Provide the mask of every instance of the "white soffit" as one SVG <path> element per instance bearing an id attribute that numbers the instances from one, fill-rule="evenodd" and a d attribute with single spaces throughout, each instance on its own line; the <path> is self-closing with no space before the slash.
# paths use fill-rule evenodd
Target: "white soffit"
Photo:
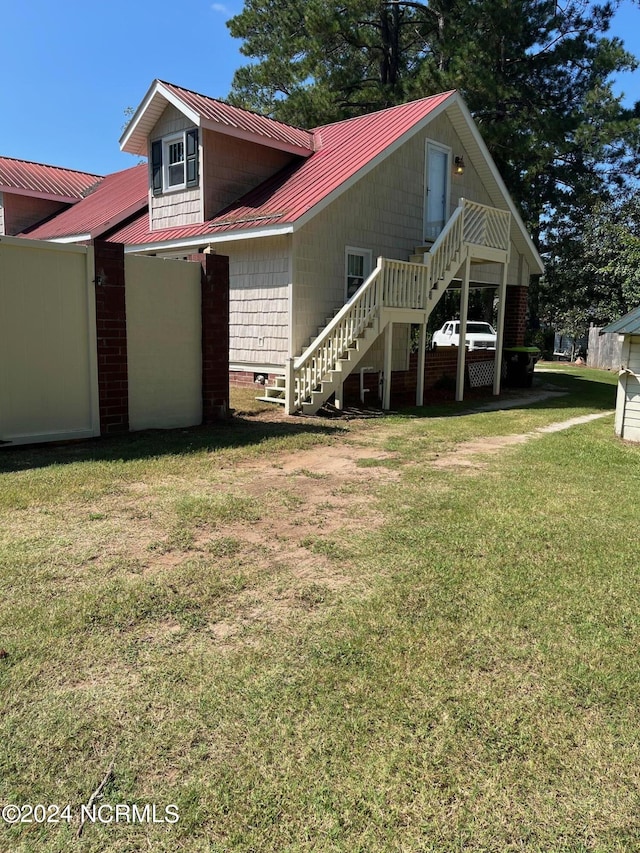
<path id="1" fill-rule="evenodd" d="M 120 147 L 122 151 L 146 157 L 148 153 L 148 139 L 167 106 L 171 104 L 187 117 L 194 125 L 199 126 L 200 122 L 200 116 L 168 91 L 159 80 L 155 80 L 120 138 Z"/>

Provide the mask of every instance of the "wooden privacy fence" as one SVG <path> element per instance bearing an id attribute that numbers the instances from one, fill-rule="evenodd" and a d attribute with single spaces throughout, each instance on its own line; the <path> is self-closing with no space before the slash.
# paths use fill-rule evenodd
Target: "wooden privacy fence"
<path id="1" fill-rule="evenodd" d="M 125 255 L 123 245 L 97 241 L 91 246 L 72 246 L 3 236 L 0 240 L 0 446 L 82 438 L 132 430 L 191 426 L 212 420 L 228 411 L 228 259 L 216 255 L 193 256 L 199 263 Z"/>
<path id="2" fill-rule="evenodd" d="M 611 370 L 618 370 L 620 366 L 622 354 L 622 337 L 615 333 L 600 334 L 601 327 L 591 327 L 589 330 L 587 360 L 588 365 L 592 367 Z"/>

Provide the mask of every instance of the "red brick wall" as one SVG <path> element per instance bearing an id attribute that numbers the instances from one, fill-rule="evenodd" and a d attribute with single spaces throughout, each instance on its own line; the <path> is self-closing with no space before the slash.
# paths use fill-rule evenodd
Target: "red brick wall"
<path id="1" fill-rule="evenodd" d="M 528 297 L 528 288 L 525 286 L 508 286 L 505 310 L 504 341 L 504 347 L 520 346 L 524 345 L 527 323 Z"/>
<path id="2" fill-rule="evenodd" d="M 124 258 L 124 245 L 96 240 L 94 244 L 95 258 L 95 276 L 97 347 L 100 428 L 102 435 L 129 431 L 127 349 Z"/>
<path id="3" fill-rule="evenodd" d="M 6 192 L 4 196 L 4 233 L 8 235 L 15 235 L 39 223 L 61 211 L 67 209 L 70 205 L 66 203 L 17 195 Z"/>
<path id="4" fill-rule="evenodd" d="M 229 410 L 229 257 L 212 254 L 199 255 L 202 268 L 201 286 L 202 290 L 202 378 L 203 423 L 207 424 L 228 416 Z"/>

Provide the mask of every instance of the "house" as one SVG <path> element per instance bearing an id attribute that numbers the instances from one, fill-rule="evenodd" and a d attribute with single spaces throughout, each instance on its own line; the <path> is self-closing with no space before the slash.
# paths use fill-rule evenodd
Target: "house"
<path id="1" fill-rule="evenodd" d="M 103 180 L 102 176 L 54 166 L 0 156 L 0 235 L 16 235 L 29 228 L 71 208 L 79 202 Z"/>
<path id="2" fill-rule="evenodd" d="M 621 336 L 622 343 L 616 404 L 615 433 L 622 438 L 632 441 L 640 441 L 640 306 L 601 330 L 601 334 L 616 334 Z"/>
<path id="3" fill-rule="evenodd" d="M 293 127 L 156 79 L 121 136 L 121 150 L 148 158 L 148 207 L 108 232 L 107 239 L 125 244 L 127 253 L 180 257 L 213 252 L 230 258 L 230 380 L 250 382 L 267 378 L 266 397 L 284 403 L 289 411 L 315 411 L 331 397 L 340 407 L 345 389 L 365 368 L 381 378 L 383 406 L 389 408 L 393 383 L 413 372 L 416 402 L 422 404 L 425 378 L 426 328 L 429 316 L 448 287 L 460 291 L 460 323 L 466 328 L 470 288 L 494 288 L 499 302 L 497 351 L 481 356 L 491 360 L 494 393 L 499 393 L 502 345 L 523 343 L 528 281 L 544 267 L 461 96 L 453 91 L 310 130 Z M 462 350 L 438 356 L 441 361 L 454 360 L 457 399 L 463 397 L 467 363 L 477 356 Z M 417 365 L 411 363 L 412 327 L 419 329 Z M 77 219 L 72 227 L 76 236 L 93 233 Z"/>

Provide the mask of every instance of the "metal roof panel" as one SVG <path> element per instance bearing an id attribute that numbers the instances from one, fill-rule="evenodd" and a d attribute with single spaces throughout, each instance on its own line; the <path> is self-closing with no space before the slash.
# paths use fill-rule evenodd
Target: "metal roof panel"
<path id="1" fill-rule="evenodd" d="M 640 305 L 618 320 L 608 325 L 601 330 L 601 334 L 607 333 L 630 334 L 640 334 Z"/>
<path id="2" fill-rule="evenodd" d="M 102 176 L 60 167 L 0 156 L 0 191 L 8 192 L 15 191 L 24 194 L 35 196 L 57 197 L 64 201 L 73 202 L 80 200 L 89 190 L 102 180 Z"/>
<path id="3" fill-rule="evenodd" d="M 270 118 L 236 107 L 222 101 L 205 96 L 164 81 L 159 81 L 162 85 L 201 117 L 223 128 L 242 131 L 273 141 L 285 143 L 299 148 L 307 154 L 314 150 L 313 134 L 306 130 L 288 125 Z"/>
<path id="4" fill-rule="evenodd" d="M 207 222 L 199 225 L 151 231 L 140 221 L 113 236 L 114 240 L 137 244 L 154 243 L 200 235 L 204 236 L 232 231 L 254 229 L 261 225 L 292 224 L 308 213 L 319 203 L 357 177 L 362 169 L 369 166 L 393 144 L 397 142 L 451 96 L 451 91 L 428 98 L 317 128 L 312 132 L 319 146 L 307 159 L 290 164 Z"/>
<path id="5" fill-rule="evenodd" d="M 24 236 L 34 239 L 55 239 L 88 233 L 93 237 L 98 236 L 110 228 L 116 226 L 126 218 L 145 208 L 148 203 L 148 169 L 146 164 L 141 164 L 106 176 L 95 190 L 72 207 L 59 214 L 49 221 L 25 232 Z"/>

